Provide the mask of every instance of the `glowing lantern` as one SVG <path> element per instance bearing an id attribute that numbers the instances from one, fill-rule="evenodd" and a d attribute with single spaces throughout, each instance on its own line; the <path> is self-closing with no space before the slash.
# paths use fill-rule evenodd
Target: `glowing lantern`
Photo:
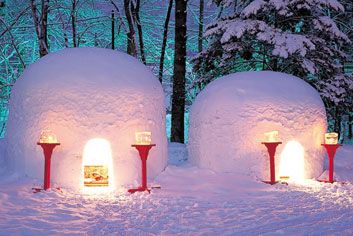
<path id="1" fill-rule="evenodd" d="M 147 132 L 145 131 L 143 132 L 136 132 L 135 135 L 136 144 L 139 145 L 150 145 L 151 143 L 151 132 Z"/>
<path id="2" fill-rule="evenodd" d="M 332 132 L 330 133 L 326 133 L 325 136 L 325 144 L 337 144 L 338 142 L 338 133 Z"/>
<path id="3" fill-rule="evenodd" d="M 279 142 L 279 132 L 277 131 L 272 131 L 264 133 L 265 137 L 265 141 L 263 142 L 272 143 Z"/>
<path id="4" fill-rule="evenodd" d="M 43 130 L 41 133 L 39 140 L 38 144 L 39 143 L 58 143 L 58 141 L 56 135 L 50 130 Z"/>

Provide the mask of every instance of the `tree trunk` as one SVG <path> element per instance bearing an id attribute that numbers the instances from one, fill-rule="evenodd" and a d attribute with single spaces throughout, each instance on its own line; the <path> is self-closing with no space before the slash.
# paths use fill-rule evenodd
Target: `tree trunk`
<path id="1" fill-rule="evenodd" d="M 115 47 L 115 19 L 114 12 L 112 9 L 111 16 L 111 47 L 114 51 Z"/>
<path id="2" fill-rule="evenodd" d="M 351 139 L 353 138 L 353 134 L 352 130 L 353 126 L 352 128 L 353 124 L 353 115 L 349 115 L 348 126 L 348 139 L 352 140 Z"/>
<path id="3" fill-rule="evenodd" d="M 187 33 L 186 29 L 187 13 L 186 9 L 187 7 L 187 0 L 175 0 L 175 41 L 174 66 L 173 84 L 172 107 L 172 118 L 171 137 L 171 141 L 174 142 L 184 143 L 184 123 L 185 101 L 185 85 L 186 63 L 186 45 Z"/>
<path id="4" fill-rule="evenodd" d="M 98 47 L 99 43 L 98 42 L 98 36 L 96 32 L 94 35 L 94 46 L 97 47 Z"/>
<path id="5" fill-rule="evenodd" d="M 204 0 L 200 0 L 199 13 L 199 22 L 198 39 L 198 52 L 200 53 L 203 49 L 203 28 L 204 22 L 203 24 L 204 12 Z"/>
<path id="6" fill-rule="evenodd" d="M 47 28 L 48 16 L 49 4 L 49 0 L 42 0 L 42 23 L 43 39 L 47 48 L 49 47 L 48 38 Z"/>
<path id="7" fill-rule="evenodd" d="M 128 24 L 128 29 L 129 31 L 127 33 L 127 53 L 135 57 L 137 57 L 136 43 L 135 40 L 135 32 L 131 15 L 131 11 L 130 6 L 131 0 L 124 0 L 124 8 L 126 17 Z"/>
<path id="8" fill-rule="evenodd" d="M 169 26 L 170 17 L 173 4 L 173 0 L 169 0 L 168 8 L 166 18 L 164 24 L 163 39 L 161 53 L 160 61 L 159 74 L 159 81 L 162 83 L 164 68 L 164 60 L 166 47 L 167 43 L 167 39 Z"/>
<path id="9" fill-rule="evenodd" d="M 78 0 L 72 0 L 72 4 L 71 19 L 72 31 L 73 47 L 77 47 L 77 37 L 76 20 L 76 9 L 77 3 L 76 1 Z"/>
<path id="10" fill-rule="evenodd" d="M 142 27 L 139 14 L 140 8 L 140 0 L 137 0 L 136 2 L 136 6 L 133 5 L 133 2 L 132 4 L 133 10 L 134 8 L 133 13 L 134 17 L 138 32 L 139 39 L 140 51 L 141 59 L 144 64 L 146 64 L 146 61 L 144 47 L 143 34 Z"/>
<path id="11" fill-rule="evenodd" d="M 36 32 L 39 46 L 39 54 L 41 58 L 49 53 L 48 49 L 47 30 L 48 8 L 49 10 L 49 0 L 42 0 L 41 2 L 42 6 L 42 10 L 40 18 L 38 15 L 37 8 L 35 1 L 36 0 L 31 0 L 30 5 L 31 3 L 32 15 Z"/>

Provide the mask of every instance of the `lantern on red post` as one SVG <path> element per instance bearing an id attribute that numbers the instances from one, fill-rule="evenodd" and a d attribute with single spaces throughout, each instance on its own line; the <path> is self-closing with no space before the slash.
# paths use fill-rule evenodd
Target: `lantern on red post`
<path id="1" fill-rule="evenodd" d="M 343 145 L 339 144 L 338 143 L 338 133 L 331 132 L 333 133 L 326 133 L 325 136 L 325 143 L 320 145 L 324 146 L 328 155 L 329 161 L 329 179 L 327 180 L 319 180 L 317 181 L 329 183 L 335 183 L 333 175 L 334 173 L 334 159 L 337 149 L 341 146 Z"/>
<path id="2" fill-rule="evenodd" d="M 50 179 L 51 163 L 51 159 L 53 151 L 54 148 L 60 144 L 57 139 L 55 135 L 49 130 L 46 130 L 41 133 L 41 135 L 38 143 L 36 144 L 41 146 L 43 150 L 45 160 L 44 169 L 44 187 L 43 185 L 44 190 L 46 190 L 50 188 Z M 38 188 L 34 188 L 32 189 L 36 192 L 43 190 Z"/>
<path id="3" fill-rule="evenodd" d="M 270 160 L 270 181 L 262 181 L 265 183 L 270 184 L 272 185 L 277 183 L 279 181 L 276 181 L 275 176 L 275 155 L 277 146 L 283 142 L 281 142 L 277 141 L 279 140 L 278 135 L 278 131 L 272 131 L 264 134 L 265 136 L 265 142 L 261 142 L 266 146 L 269 156 Z"/>
<path id="4" fill-rule="evenodd" d="M 141 170 L 142 168 L 141 177 L 141 186 L 137 188 L 128 190 L 129 193 L 134 193 L 138 191 L 145 191 L 150 192 L 150 189 L 148 189 L 147 184 L 147 160 L 150 149 L 154 146 L 156 146 L 156 144 L 151 144 L 151 132 L 136 132 L 135 136 L 136 138 L 136 144 L 130 145 L 138 150 L 141 161 Z"/>

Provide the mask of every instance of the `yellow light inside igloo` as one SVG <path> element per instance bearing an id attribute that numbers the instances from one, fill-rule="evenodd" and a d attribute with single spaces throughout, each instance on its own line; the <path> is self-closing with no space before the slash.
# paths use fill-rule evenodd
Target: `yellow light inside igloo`
<path id="1" fill-rule="evenodd" d="M 264 133 L 265 138 L 265 142 L 270 142 L 268 143 L 275 142 L 279 142 L 279 132 L 277 131 L 272 131 Z"/>
<path id="2" fill-rule="evenodd" d="M 141 132 L 136 132 L 135 134 L 135 138 L 136 144 L 141 145 L 150 145 L 152 141 L 151 138 L 151 132 L 145 131 Z"/>
<path id="3" fill-rule="evenodd" d="M 291 182 L 300 182 L 304 180 L 304 149 L 302 145 L 298 142 L 293 140 L 294 141 L 289 141 L 284 147 L 284 148 L 281 153 L 280 158 L 280 167 L 279 169 L 280 179 L 283 180 Z"/>
<path id="4" fill-rule="evenodd" d="M 58 140 L 55 134 L 50 130 L 43 130 L 40 135 L 39 142 L 40 143 L 58 143 Z"/>
<path id="5" fill-rule="evenodd" d="M 325 136 L 325 144 L 337 144 L 338 142 L 338 133 L 332 132 L 328 133 L 326 133 Z"/>
<path id="6" fill-rule="evenodd" d="M 100 138 L 96 138 L 88 141 L 84 148 L 82 165 L 83 173 L 83 188 L 85 193 L 90 193 L 94 194 L 106 192 L 109 192 L 114 189 L 113 167 L 111 147 L 109 141 Z"/>

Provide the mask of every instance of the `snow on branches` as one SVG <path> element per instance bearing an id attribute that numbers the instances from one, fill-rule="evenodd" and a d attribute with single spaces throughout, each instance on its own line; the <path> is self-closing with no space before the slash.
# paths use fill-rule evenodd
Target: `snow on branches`
<path id="1" fill-rule="evenodd" d="M 209 40 L 209 46 L 194 59 L 195 69 L 202 77 L 202 82 L 207 82 L 218 76 L 237 71 L 248 70 L 270 70 L 279 71 L 295 75 L 305 79 L 315 86 L 324 97 L 336 103 L 342 96 L 341 82 L 336 83 L 332 81 L 350 77 L 343 75 L 343 63 L 347 58 L 345 52 L 340 49 L 351 42 L 346 34 L 342 32 L 330 16 L 334 12 L 342 13 L 345 9 L 340 2 L 336 0 L 240 0 L 217 0 L 216 5 L 227 6 L 228 10 L 233 6 L 236 11 L 227 11 L 227 15 L 208 25 L 204 36 Z M 244 65 L 242 68 L 239 63 Z"/>

